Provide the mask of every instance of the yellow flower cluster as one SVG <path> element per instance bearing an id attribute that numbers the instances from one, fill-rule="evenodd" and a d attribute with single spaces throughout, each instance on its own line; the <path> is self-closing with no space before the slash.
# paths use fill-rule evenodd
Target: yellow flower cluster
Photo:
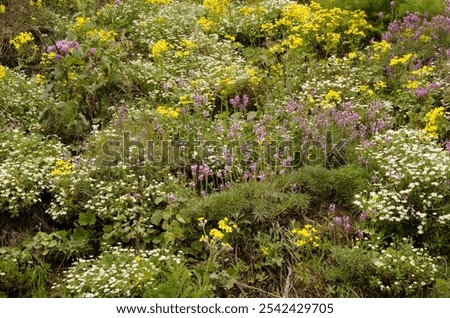
<path id="1" fill-rule="evenodd" d="M 296 3 L 288 3 L 282 9 L 281 17 L 273 23 L 264 23 L 260 26 L 262 31 L 270 36 L 275 34 L 274 31 L 282 31 L 287 37 L 280 42 L 281 47 L 276 46 L 272 47 L 272 52 L 283 52 L 282 47 L 287 48 L 292 50 L 302 46 L 308 41 L 313 45 L 320 43 L 328 52 L 337 49 L 340 43 L 347 40 L 356 41 L 366 36 L 366 31 L 372 29 L 371 25 L 365 20 L 365 13 L 361 11 L 349 11 L 338 8 L 327 9 L 322 7 L 317 3 L 312 0 L 310 5 L 304 5 Z"/>
<path id="2" fill-rule="evenodd" d="M 408 63 L 414 56 L 414 54 L 410 53 L 405 55 L 404 54 L 401 58 L 397 57 L 392 58 L 389 65 L 392 66 L 403 65 Z"/>
<path id="3" fill-rule="evenodd" d="M 88 23 L 90 20 L 90 18 L 86 18 L 86 19 L 83 17 L 77 17 L 75 20 L 75 22 L 72 28 L 75 30 L 78 30 L 84 27 L 86 23 Z"/>
<path id="4" fill-rule="evenodd" d="M 181 49 L 176 51 L 175 54 L 176 56 L 181 58 L 182 57 L 190 55 L 191 50 L 197 48 L 197 45 L 193 42 L 189 40 L 185 39 L 182 39 L 181 42 Z"/>
<path id="5" fill-rule="evenodd" d="M 385 53 L 389 52 L 391 49 L 391 44 L 387 42 L 384 40 L 383 40 L 379 42 L 374 42 L 371 47 L 372 47 L 373 50 L 378 52 Z"/>
<path id="6" fill-rule="evenodd" d="M 52 52 L 48 53 L 43 51 L 40 63 L 43 67 L 47 67 L 48 66 L 54 61 L 56 54 L 56 52 Z"/>
<path id="7" fill-rule="evenodd" d="M 261 247 L 261 249 L 260 249 L 263 256 L 265 256 L 269 254 L 269 248 L 267 247 Z"/>
<path id="8" fill-rule="evenodd" d="M 22 32 L 8 42 L 12 45 L 18 50 L 24 45 L 28 43 L 33 41 L 34 39 L 33 35 L 29 32 Z"/>
<path id="9" fill-rule="evenodd" d="M 35 6 L 42 7 L 42 0 L 38 0 L 34 1 L 33 0 L 29 0 L 29 4 L 32 6 L 37 5 Z"/>
<path id="10" fill-rule="evenodd" d="M 159 114 L 169 117 L 173 118 L 177 118 L 179 115 L 180 114 L 178 109 L 173 108 L 175 107 L 171 107 L 160 105 L 162 106 L 158 106 L 156 110 Z"/>
<path id="11" fill-rule="evenodd" d="M 337 91 L 330 89 L 325 96 L 322 102 L 322 106 L 326 108 L 329 108 L 335 105 L 339 102 L 341 101 L 341 97 L 339 93 Z"/>
<path id="12" fill-rule="evenodd" d="M 246 67 L 245 70 L 249 77 L 249 78 L 251 85 L 255 87 L 258 86 L 261 81 L 261 78 L 257 76 L 256 70 L 254 68 Z"/>
<path id="13" fill-rule="evenodd" d="M 5 5 L 1 4 L 0 5 L 0 14 L 5 13 L 6 12 L 6 8 Z"/>
<path id="14" fill-rule="evenodd" d="M 41 74 L 36 74 L 35 76 L 35 80 L 36 84 L 40 85 L 45 82 L 45 77 Z"/>
<path id="15" fill-rule="evenodd" d="M 438 137 L 438 126 L 437 121 L 444 116 L 445 112 L 445 108 L 443 107 L 437 107 L 428 112 L 425 116 L 426 124 L 424 131 L 429 137 L 436 138 Z"/>
<path id="16" fill-rule="evenodd" d="M 146 0 L 146 3 L 151 4 L 165 4 L 167 5 L 172 3 L 172 0 Z"/>
<path id="17" fill-rule="evenodd" d="M 391 45 L 387 42 L 384 40 L 383 40 L 379 42 L 374 42 L 370 47 L 370 48 L 373 52 L 373 58 L 376 60 L 380 60 L 380 54 L 386 55 L 391 49 Z"/>
<path id="18" fill-rule="evenodd" d="M 210 13 L 217 16 L 223 16 L 226 12 L 229 6 L 231 1 L 229 0 L 204 0 L 203 3 L 203 7 Z"/>
<path id="19" fill-rule="evenodd" d="M 153 58 L 156 58 L 160 56 L 173 47 L 173 46 L 169 44 L 166 40 L 159 40 L 151 47 L 150 51 Z"/>
<path id="20" fill-rule="evenodd" d="M 434 68 L 431 66 L 425 66 L 427 65 L 423 66 L 423 67 L 411 72 L 412 75 L 415 75 L 419 77 L 425 77 L 433 74 L 433 72 Z"/>
<path id="21" fill-rule="evenodd" d="M 419 82 L 414 80 L 414 81 L 409 80 L 404 86 L 405 88 L 410 89 L 410 90 L 415 89 L 419 87 Z"/>
<path id="22" fill-rule="evenodd" d="M 368 87 L 370 86 L 364 85 L 360 85 L 358 88 L 358 92 L 361 93 L 368 94 L 366 95 L 372 96 L 374 95 L 374 91 L 373 90 Z"/>
<path id="23" fill-rule="evenodd" d="M 56 168 L 53 170 L 51 174 L 54 176 L 64 176 L 70 174 L 72 169 L 74 165 L 73 164 L 70 160 L 65 161 L 61 159 L 60 159 L 56 161 Z"/>
<path id="24" fill-rule="evenodd" d="M 0 63 L 0 79 L 4 78 L 5 76 L 6 78 L 6 68 L 2 65 Z"/>
<path id="25" fill-rule="evenodd" d="M 208 235 L 202 235 L 199 240 L 201 242 L 208 242 L 211 244 L 213 244 L 224 239 L 226 234 L 232 233 L 236 228 L 237 230 L 237 224 L 234 224 L 236 223 L 230 221 L 227 217 L 225 217 L 218 222 L 217 227 L 219 228 L 214 228 L 209 231 Z M 199 218 L 200 224 L 204 227 L 205 223 L 207 222 L 203 218 Z M 223 243 L 228 247 L 230 247 L 231 246 L 227 243 Z"/>
<path id="26" fill-rule="evenodd" d="M 377 82 L 376 82 L 374 87 L 376 91 L 381 91 L 385 88 L 387 87 L 386 82 L 385 82 L 381 80 Z"/>
<path id="27" fill-rule="evenodd" d="M 316 235 L 317 233 L 317 229 L 316 229 L 311 225 L 307 224 L 301 229 L 295 229 L 295 228 L 291 230 L 291 233 L 298 237 L 295 242 L 295 245 L 299 247 L 308 246 L 308 245 L 313 247 L 316 248 L 320 246 L 319 241 L 320 243 L 320 237 Z"/>
<path id="28" fill-rule="evenodd" d="M 197 22 L 197 24 L 201 27 L 202 27 L 205 32 L 209 32 L 214 24 L 214 22 L 205 17 L 201 17 Z"/>
<path id="29" fill-rule="evenodd" d="M 259 15 L 265 12 L 266 10 L 264 6 L 260 6 L 255 6 L 254 7 L 248 6 L 241 7 L 238 11 L 244 15 L 249 15 L 254 14 Z"/>
<path id="30" fill-rule="evenodd" d="M 107 43 L 116 41 L 115 40 L 115 38 L 118 34 L 114 31 L 108 31 L 104 29 L 96 29 L 89 31 L 86 33 L 87 37 L 94 38 L 96 38 L 100 40 L 100 42 Z"/>

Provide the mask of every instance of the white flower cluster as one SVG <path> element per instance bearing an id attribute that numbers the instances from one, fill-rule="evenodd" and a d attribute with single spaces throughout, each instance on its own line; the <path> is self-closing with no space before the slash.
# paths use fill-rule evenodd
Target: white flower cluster
<path id="1" fill-rule="evenodd" d="M 381 135 L 377 135 L 369 145 L 359 148 L 362 155 L 376 171 L 374 176 L 375 182 L 373 191 L 356 196 L 354 203 L 358 208 L 367 212 L 377 220 L 381 221 L 398 222 L 417 220 L 420 224 L 417 229 L 419 234 L 423 234 L 425 225 L 432 220 L 444 225 L 450 221 L 450 211 L 445 208 L 449 191 L 450 165 L 450 155 L 433 141 L 429 140 L 418 130 L 401 129 L 397 131 L 389 131 Z"/>
<path id="2" fill-rule="evenodd" d="M 434 258 L 429 255 L 426 249 L 422 248 L 415 248 L 407 243 L 407 239 L 404 239 L 405 243 L 397 244 L 392 243 L 389 248 L 381 250 L 381 253 L 372 261 L 377 268 L 377 279 L 375 283 L 382 291 L 392 295 L 413 295 L 425 287 L 431 285 L 435 280 L 435 276 L 438 270 Z"/>
<path id="3" fill-rule="evenodd" d="M 41 194 L 47 189 L 51 188 L 51 171 L 55 168 L 55 163 L 65 151 L 63 145 L 56 141 L 48 140 L 43 140 L 42 136 L 33 133 L 26 135 L 18 131 L 12 131 L 5 133 L 7 139 L 0 142 L 0 209 L 7 211 L 13 216 L 17 215 L 24 209 L 30 208 L 34 204 L 41 201 Z"/>
<path id="4" fill-rule="evenodd" d="M 51 288 L 60 290 L 64 296 L 89 298 L 98 297 L 142 297 L 146 289 L 152 288 L 153 285 L 158 283 L 159 275 L 163 274 L 165 270 L 169 270 L 174 266 L 181 264 L 183 260 L 182 256 L 178 256 L 171 254 L 169 250 L 161 249 L 157 249 L 145 251 L 136 251 L 132 248 L 112 247 L 96 258 L 84 259 L 80 259 L 73 264 L 74 265 L 64 272 L 64 278 L 60 284 L 56 284 Z"/>

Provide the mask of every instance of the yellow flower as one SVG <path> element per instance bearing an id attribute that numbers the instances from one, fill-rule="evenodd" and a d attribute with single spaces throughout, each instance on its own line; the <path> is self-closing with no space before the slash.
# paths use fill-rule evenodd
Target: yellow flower
<path id="1" fill-rule="evenodd" d="M 41 7 L 42 5 L 42 0 L 38 0 L 34 1 L 33 0 L 29 0 L 29 4 L 32 6 L 37 5 L 35 6 Z"/>
<path id="2" fill-rule="evenodd" d="M 326 108 L 332 107 L 332 106 L 341 101 L 341 97 L 339 93 L 333 90 L 329 90 L 327 94 L 325 96 L 323 102 L 322 100 L 322 105 Z"/>
<path id="3" fill-rule="evenodd" d="M 58 159 L 55 164 L 56 168 L 53 170 L 51 174 L 54 176 L 64 176 L 70 174 L 72 169 L 74 165 L 73 164 L 70 160 L 65 161 L 61 159 Z"/>
<path id="4" fill-rule="evenodd" d="M 84 17 L 77 17 L 73 26 L 74 31 L 75 30 L 83 28 L 86 23 L 90 21 L 90 18 L 85 19 Z"/>
<path id="5" fill-rule="evenodd" d="M 444 116 L 445 112 L 445 108 L 443 107 L 438 107 L 431 110 L 425 115 L 426 125 L 424 129 L 424 132 L 430 137 L 437 138 L 438 136 L 438 127 L 437 122 L 440 118 Z"/>
<path id="6" fill-rule="evenodd" d="M 348 58 L 351 59 L 355 59 L 357 57 L 357 53 L 355 52 L 351 52 L 348 54 Z"/>
<path id="7" fill-rule="evenodd" d="M 404 86 L 405 88 L 410 89 L 415 89 L 419 87 L 419 82 L 417 81 L 408 81 Z"/>
<path id="8" fill-rule="evenodd" d="M 181 45 L 186 49 L 193 49 L 197 48 L 197 45 L 193 42 L 189 40 L 185 39 L 182 39 L 181 41 Z"/>
<path id="9" fill-rule="evenodd" d="M 374 42 L 371 47 L 372 47 L 374 51 L 382 53 L 386 53 L 390 51 L 391 49 L 391 45 L 387 42 L 384 40 L 380 41 L 382 42 Z"/>
<path id="10" fill-rule="evenodd" d="M 404 55 L 401 57 L 400 58 L 396 57 L 392 58 L 389 65 L 391 66 L 402 65 L 406 64 L 415 56 L 411 53 Z"/>
<path id="11" fill-rule="evenodd" d="M 151 48 L 151 54 L 153 58 L 156 58 L 160 56 L 170 49 L 172 46 L 165 40 L 158 40 Z"/>
<path id="12" fill-rule="evenodd" d="M 9 41 L 10 44 L 12 45 L 18 50 L 25 44 L 26 44 L 34 40 L 34 39 L 33 35 L 29 32 L 22 32 L 14 38 Z"/>
<path id="13" fill-rule="evenodd" d="M 115 41 L 115 38 L 118 34 L 114 31 L 109 31 L 102 29 L 97 29 L 86 32 L 86 35 L 91 38 L 97 38 L 102 42 L 106 43 Z"/>
<path id="14" fill-rule="evenodd" d="M 263 256 L 264 256 L 268 255 L 269 251 L 269 248 L 267 247 L 261 247 L 261 249 L 260 249 Z"/>
<path id="15" fill-rule="evenodd" d="M 209 12 L 214 15 L 221 16 L 223 16 L 226 12 L 229 6 L 231 1 L 229 0 L 204 0 L 203 3 L 203 7 Z"/>
<path id="16" fill-rule="evenodd" d="M 140 262 L 142 259 L 139 255 L 135 257 L 136 262 Z"/>
<path id="17" fill-rule="evenodd" d="M 218 239 L 219 240 L 223 239 L 224 235 L 224 233 L 223 233 L 217 229 L 214 228 L 210 230 L 209 235 L 210 235 Z"/>
<path id="18" fill-rule="evenodd" d="M 5 13 L 6 9 L 5 5 L 1 4 L 0 5 L 0 14 Z"/>
<path id="19" fill-rule="evenodd" d="M 231 35 L 227 34 L 224 36 L 224 38 L 233 42 L 235 41 L 235 37 Z"/>
<path id="20" fill-rule="evenodd" d="M 312 226 L 312 225 L 308 224 L 303 227 L 303 229 L 292 229 L 291 232 L 292 233 L 301 237 L 301 238 L 295 241 L 295 245 L 299 247 L 301 247 L 307 245 L 314 247 L 318 247 L 319 246 L 318 242 L 320 241 L 320 237 L 313 234 L 317 233 L 317 229 Z"/>
<path id="21" fill-rule="evenodd" d="M 219 229 L 220 229 L 226 232 L 227 233 L 231 233 L 233 231 L 233 227 L 228 224 L 229 220 L 226 216 L 225 218 L 219 221 L 218 224 Z"/>
<path id="22" fill-rule="evenodd" d="M 184 94 L 180 96 L 179 100 L 179 104 L 183 105 L 184 106 L 191 104 L 193 104 L 193 101 L 191 101 L 189 96 L 188 94 Z"/>
<path id="23" fill-rule="evenodd" d="M 49 66 L 54 60 L 56 55 L 56 52 L 52 52 L 48 53 L 43 51 L 41 59 L 40 64 L 45 67 L 45 66 Z"/>
<path id="24" fill-rule="evenodd" d="M 45 78 L 44 76 L 40 74 L 36 74 L 35 76 L 35 80 L 36 84 L 40 85 L 41 84 L 44 82 L 45 82 Z"/>
<path id="25" fill-rule="evenodd" d="M 198 25 L 202 27 L 205 32 L 209 32 L 214 24 L 214 22 L 205 17 L 201 17 L 197 22 Z"/>
<path id="26" fill-rule="evenodd" d="M 4 78 L 5 76 L 6 78 L 6 68 L 2 65 L 0 63 L 0 79 Z"/>
<path id="27" fill-rule="evenodd" d="M 252 68 L 246 67 L 245 70 L 247 74 L 248 74 L 250 78 L 250 82 L 253 86 L 257 86 L 261 82 L 261 78 L 257 76 L 256 71 L 256 70 Z"/>
<path id="28" fill-rule="evenodd" d="M 172 0 L 147 0 L 145 1 L 149 4 L 164 4 L 168 5 L 168 4 L 172 3 Z"/>
<path id="29" fill-rule="evenodd" d="M 416 75 L 420 77 L 423 77 L 431 75 L 433 72 L 434 68 L 429 66 L 424 66 L 421 68 L 411 72 L 412 75 Z"/>
<path id="30" fill-rule="evenodd" d="M 304 43 L 303 39 L 297 35 L 289 35 L 288 38 L 280 43 L 284 46 L 290 47 L 289 48 L 289 49 L 293 50 L 303 45 Z"/>
<path id="31" fill-rule="evenodd" d="M 375 90 L 378 91 L 383 89 L 386 88 L 386 82 L 385 82 L 381 80 L 375 83 Z"/>
<path id="32" fill-rule="evenodd" d="M 157 112 L 162 115 L 173 118 L 176 118 L 180 115 L 179 110 L 175 109 L 176 108 L 161 105 L 157 107 L 156 112 Z"/>

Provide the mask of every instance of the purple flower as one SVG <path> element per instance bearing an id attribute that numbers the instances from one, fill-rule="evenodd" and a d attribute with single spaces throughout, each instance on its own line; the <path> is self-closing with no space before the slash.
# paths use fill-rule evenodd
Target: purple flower
<path id="1" fill-rule="evenodd" d="M 395 1 L 391 1 L 390 3 L 390 7 L 392 10 L 395 6 Z"/>
<path id="2" fill-rule="evenodd" d="M 428 93 L 428 92 L 427 88 L 421 87 L 420 87 L 415 90 L 415 94 L 417 98 L 421 98 L 427 95 Z"/>
<path id="3" fill-rule="evenodd" d="M 120 0 L 115 0 L 115 4 L 118 6 L 122 5 L 122 1 Z"/>
<path id="4" fill-rule="evenodd" d="M 357 230 L 357 235 L 359 239 L 362 239 L 364 236 L 364 232 L 360 229 Z"/>
<path id="5" fill-rule="evenodd" d="M 177 199 L 175 195 L 171 192 L 170 194 L 169 192 L 168 198 L 168 202 L 170 203 L 174 203 Z"/>
<path id="6" fill-rule="evenodd" d="M 379 12 L 378 15 L 379 19 L 382 20 L 384 19 L 384 13 L 383 12 Z"/>
<path id="7" fill-rule="evenodd" d="M 333 218 L 334 222 L 335 225 L 337 226 L 341 226 L 342 224 L 342 218 L 337 216 Z"/>
<path id="8" fill-rule="evenodd" d="M 445 141 L 443 145 L 445 150 L 447 150 L 450 154 L 450 140 L 446 140 L 448 141 Z"/>
<path id="9" fill-rule="evenodd" d="M 349 223 L 345 223 L 343 226 L 344 232 L 348 233 L 350 230 L 350 224 Z"/>
<path id="10" fill-rule="evenodd" d="M 64 56 L 68 54 L 73 50 L 78 50 L 80 46 L 78 42 L 77 41 L 59 40 L 54 45 L 47 47 L 47 53 L 55 52 L 56 53 L 55 58 L 56 60 L 56 55 L 63 56 Z"/>
<path id="11" fill-rule="evenodd" d="M 215 127 L 215 131 L 217 134 L 221 134 L 223 131 L 223 127 L 220 123 Z"/>
<path id="12" fill-rule="evenodd" d="M 364 211 L 362 212 L 361 213 L 359 217 L 359 220 L 363 222 L 366 221 L 367 215 L 368 214 Z"/>
<path id="13" fill-rule="evenodd" d="M 330 204 L 329 209 L 329 210 L 333 215 L 335 213 L 336 209 L 336 208 L 335 204 Z"/>
<path id="14" fill-rule="evenodd" d="M 230 99 L 229 101 L 230 103 L 233 107 L 237 107 L 237 106 L 240 102 L 240 97 L 241 96 L 237 95 L 235 97 Z"/>
<path id="15" fill-rule="evenodd" d="M 96 48 L 90 48 L 89 53 L 91 55 L 95 55 L 97 51 Z"/>

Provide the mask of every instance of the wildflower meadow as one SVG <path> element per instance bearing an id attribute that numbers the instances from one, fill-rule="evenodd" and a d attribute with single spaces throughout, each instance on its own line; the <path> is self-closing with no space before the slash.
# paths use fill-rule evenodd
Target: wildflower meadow
<path id="1" fill-rule="evenodd" d="M 0 297 L 450 297 L 450 2 L 443 0 L 310 1 L 266 0 L 18 0 L 0 2 Z"/>

